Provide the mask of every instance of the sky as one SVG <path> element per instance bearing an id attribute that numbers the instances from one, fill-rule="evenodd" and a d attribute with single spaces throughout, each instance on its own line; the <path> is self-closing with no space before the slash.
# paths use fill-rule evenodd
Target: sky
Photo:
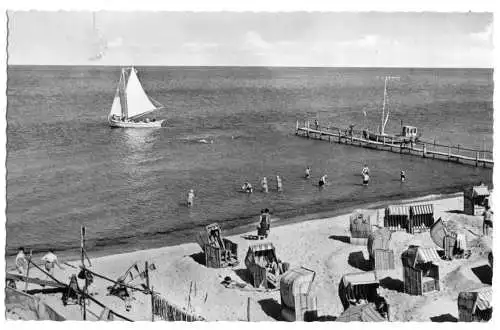
<path id="1" fill-rule="evenodd" d="M 493 67 L 493 13 L 435 13 L 329 12 L 252 13 L 248 12 L 98 12 L 94 15 L 89 11 L 59 12 L 18 12 L 9 12 L 8 31 L 8 63 L 16 65 L 148 65 L 187 66 L 309 66 L 360 67 Z"/>

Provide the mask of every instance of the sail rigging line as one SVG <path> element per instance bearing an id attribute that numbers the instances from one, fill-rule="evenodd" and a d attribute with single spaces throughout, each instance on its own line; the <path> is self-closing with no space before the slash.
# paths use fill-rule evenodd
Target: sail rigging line
<path id="1" fill-rule="evenodd" d="M 389 108 L 387 108 L 387 112 L 386 116 L 385 113 L 387 102 L 387 95 L 388 97 L 387 89 L 388 81 L 391 80 L 397 80 L 400 78 L 396 76 L 387 76 L 385 77 L 384 88 L 384 95 L 383 102 L 381 127 L 380 128 L 380 134 L 383 135 L 385 134 L 385 127 L 387 124 L 389 118 L 390 112 Z"/>

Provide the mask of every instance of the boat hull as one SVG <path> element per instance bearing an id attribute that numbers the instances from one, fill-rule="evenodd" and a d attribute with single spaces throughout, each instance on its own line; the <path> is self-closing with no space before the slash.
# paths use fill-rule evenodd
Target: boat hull
<path id="1" fill-rule="evenodd" d="M 152 122 L 143 122 L 123 121 L 122 121 L 110 119 L 108 120 L 110 127 L 115 128 L 157 128 L 166 127 L 167 120 L 160 120 Z"/>

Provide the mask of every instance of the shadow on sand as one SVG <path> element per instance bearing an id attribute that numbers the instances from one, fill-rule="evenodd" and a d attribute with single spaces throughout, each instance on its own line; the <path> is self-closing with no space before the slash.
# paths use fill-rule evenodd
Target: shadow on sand
<path id="1" fill-rule="evenodd" d="M 358 252 L 353 252 L 349 254 L 348 260 L 348 264 L 353 267 L 359 269 L 363 271 L 367 271 L 371 270 L 371 264 L 369 260 L 365 259 L 364 255 L 362 251 L 356 251 Z"/>
<path id="2" fill-rule="evenodd" d="M 281 304 L 274 299 L 269 298 L 267 299 L 263 299 L 258 301 L 262 309 L 266 314 L 274 319 L 279 321 L 282 320 L 281 313 Z"/>
<path id="3" fill-rule="evenodd" d="M 197 253 L 191 254 L 190 256 L 193 260 L 201 265 L 205 266 L 206 265 L 205 256 L 204 252 L 199 252 Z"/>
<path id="4" fill-rule="evenodd" d="M 490 266 L 488 265 L 485 265 L 477 267 L 471 269 L 472 271 L 479 279 L 483 284 L 487 284 L 491 285 L 492 283 L 492 270 Z"/>
<path id="5" fill-rule="evenodd" d="M 249 270 L 245 268 L 246 269 L 238 269 L 234 270 L 234 271 L 239 278 L 244 282 L 248 284 L 252 285 L 252 281 L 250 272 Z"/>
<path id="6" fill-rule="evenodd" d="M 399 292 L 403 292 L 404 290 L 404 284 L 401 280 L 397 279 L 394 279 L 390 277 L 387 277 L 380 280 L 380 286 L 389 290 L 391 290 Z"/>
<path id="7" fill-rule="evenodd" d="M 335 240 L 345 243 L 349 244 L 350 242 L 350 237 L 348 236 L 344 236 L 333 235 L 329 236 L 329 238 Z"/>
<path id="8" fill-rule="evenodd" d="M 430 320 L 433 322 L 458 322 L 458 319 L 448 313 L 449 314 L 442 314 L 438 316 L 431 317 Z"/>

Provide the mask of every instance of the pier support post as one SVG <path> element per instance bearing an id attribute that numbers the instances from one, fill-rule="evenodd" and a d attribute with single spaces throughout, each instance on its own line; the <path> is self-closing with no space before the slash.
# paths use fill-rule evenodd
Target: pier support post
<path id="1" fill-rule="evenodd" d="M 451 149 L 449 145 L 448 147 L 448 161 L 450 161 L 451 153 Z"/>
<path id="2" fill-rule="evenodd" d="M 479 156 L 479 152 L 476 152 L 475 166 L 477 167 L 478 166 Z"/>
<path id="3" fill-rule="evenodd" d="M 426 145 L 424 142 L 423 147 L 423 155 L 422 153 L 423 158 L 426 158 Z"/>
<path id="4" fill-rule="evenodd" d="M 299 122 L 297 119 L 296 124 L 296 135 L 298 135 L 299 127 Z"/>

